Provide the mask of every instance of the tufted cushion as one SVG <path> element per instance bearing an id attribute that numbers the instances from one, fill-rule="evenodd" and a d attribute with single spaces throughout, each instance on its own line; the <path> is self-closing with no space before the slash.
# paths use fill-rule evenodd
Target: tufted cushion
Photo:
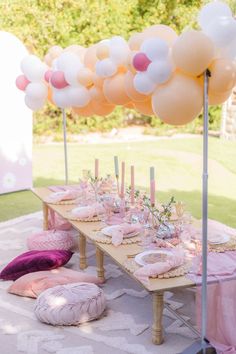
<path id="1" fill-rule="evenodd" d="M 75 325 L 96 319 L 101 316 L 105 308 L 106 304 L 104 293 L 97 285 L 88 283 L 80 282 L 82 283 L 77 283 L 57 286 L 49 289 L 40 294 L 36 301 L 35 309 L 34 311 L 37 318 L 42 322 L 54 325 Z"/>
<path id="2" fill-rule="evenodd" d="M 69 250 L 73 247 L 74 243 L 73 237 L 71 233 L 69 232 L 57 230 L 47 230 L 49 231 L 44 231 L 30 235 L 27 240 L 27 246 L 29 250 Z"/>
<path id="3" fill-rule="evenodd" d="M 57 268 L 67 263 L 70 259 L 73 253 L 71 251 L 61 250 L 45 250 L 43 251 L 29 251 L 22 254 L 15 258 L 1 271 L 0 275 L 0 279 L 7 280 L 15 280 L 24 275 L 33 272 L 44 270 L 48 270 Z"/>
<path id="4" fill-rule="evenodd" d="M 41 271 L 27 274 L 19 278 L 9 287 L 8 292 L 11 293 L 22 296 L 37 298 L 38 295 L 47 289 L 60 285 L 71 283 L 80 282 L 85 282 L 97 284 L 101 284 L 103 282 L 96 277 L 85 273 L 61 267 L 61 268 L 54 269 L 49 271 Z"/>

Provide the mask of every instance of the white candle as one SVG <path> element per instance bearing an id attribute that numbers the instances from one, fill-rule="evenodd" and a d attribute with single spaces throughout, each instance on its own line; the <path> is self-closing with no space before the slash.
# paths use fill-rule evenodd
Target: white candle
<path id="1" fill-rule="evenodd" d="M 134 167 L 132 164 L 131 169 L 131 203 L 133 206 L 134 202 L 134 196 L 135 192 L 134 181 Z"/>
<path id="2" fill-rule="evenodd" d="M 125 162 L 122 162 L 121 177 L 121 193 L 120 191 L 121 198 L 124 198 L 125 192 Z"/>
<path id="3" fill-rule="evenodd" d="M 119 177 L 119 170 L 118 157 L 116 156 L 114 156 L 114 160 L 115 174 L 116 177 Z"/>

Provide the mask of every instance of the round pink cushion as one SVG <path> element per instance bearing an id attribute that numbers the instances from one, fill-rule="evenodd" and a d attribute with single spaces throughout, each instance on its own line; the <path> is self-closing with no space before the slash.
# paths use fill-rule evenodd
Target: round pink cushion
<path id="1" fill-rule="evenodd" d="M 69 250 L 73 247 L 74 243 L 73 237 L 71 233 L 65 231 L 57 230 L 50 230 L 46 231 L 42 231 L 42 232 L 30 235 L 27 240 L 27 246 L 29 250 Z"/>
<path id="2" fill-rule="evenodd" d="M 71 284 L 61 285 L 48 289 L 39 295 L 37 299 L 34 311 L 37 318 L 42 322 L 54 325 L 75 325 L 93 320 L 99 318 L 104 311 L 106 306 L 106 302 L 104 292 L 97 285 L 89 283 L 80 282 Z"/>

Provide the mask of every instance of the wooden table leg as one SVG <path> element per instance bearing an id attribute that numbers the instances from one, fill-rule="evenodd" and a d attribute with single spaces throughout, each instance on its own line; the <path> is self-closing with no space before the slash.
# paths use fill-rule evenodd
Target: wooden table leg
<path id="1" fill-rule="evenodd" d="M 154 320 L 152 328 L 152 340 L 153 344 L 157 344 L 158 345 L 162 344 L 164 339 L 163 336 L 163 331 L 162 322 L 164 303 L 164 296 L 163 292 L 159 292 L 157 293 L 153 293 L 153 316 Z"/>
<path id="2" fill-rule="evenodd" d="M 103 281 L 105 281 L 104 266 L 104 254 L 97 246 L 96 249 L 96 254 L 97 270 L 97 274 L 98 278 L 99 278 Z"/>
<path id="3" fill-rule="evenodd" d="M 43 213 L 43 230 L 48 230 L 48 217 L 49 209 L 48 205 L 44 202 L 42 203 Z"/>
<path id="4" fill-rule="evenodd" d="M 80 234 L 79 237 L 79 244 L 80 260 L 80 269 L 83 269 L 87 268 L 86 250 L 86 238 L 85 236 Z"/>

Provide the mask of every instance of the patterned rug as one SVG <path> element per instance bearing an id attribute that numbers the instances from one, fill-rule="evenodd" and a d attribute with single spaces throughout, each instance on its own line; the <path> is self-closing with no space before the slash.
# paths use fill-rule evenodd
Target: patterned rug
<path id="1" fill-rule="evenodd" d="M 6 290 L 12 282 L 0 282 L 0 332 L 1 354 L 14 354 L 18 353 L 35 354 L 46 354 L 50 353 L 61 354 L 119 354 L 123 353 L 144 354 L 178 354 L 195 340 L 195 335 L 166 309 L 164 311 L 165 341 L 161 346 L 156 346 L 151 343 L 152 305 L 151 296 L 139 285 L 113 263 L 109 257 L 105 257 L 105 264 L 107 281 L 103 288 L 106 294 L 108 306 L 105 315 L 102 319 L 78 326 L 68 327 L 54 327 L 39 322 L 34 315 L 33 309 L 35 300 L 8 294 Z M 26 239 L 29 234 L 42 230 L 42 214 L 39 212 L 5 222 L 0 223 L 0 268 L 2 268 L 13 258 L 26 250 Z M 187 322 L 194 318 L 194 294 L 192 290 L 186 289 L 175 293 L 167 293 L 165 300 L 172 308 L 179 311 Z M 88 260 L 89 266 L 85 271 L 92 274 L 96 274 L 95 261 L 95 251 L 92 244 L 88 244 Z M 75 253 L 67 266 L 78 271 L 79 253 Z"/>

